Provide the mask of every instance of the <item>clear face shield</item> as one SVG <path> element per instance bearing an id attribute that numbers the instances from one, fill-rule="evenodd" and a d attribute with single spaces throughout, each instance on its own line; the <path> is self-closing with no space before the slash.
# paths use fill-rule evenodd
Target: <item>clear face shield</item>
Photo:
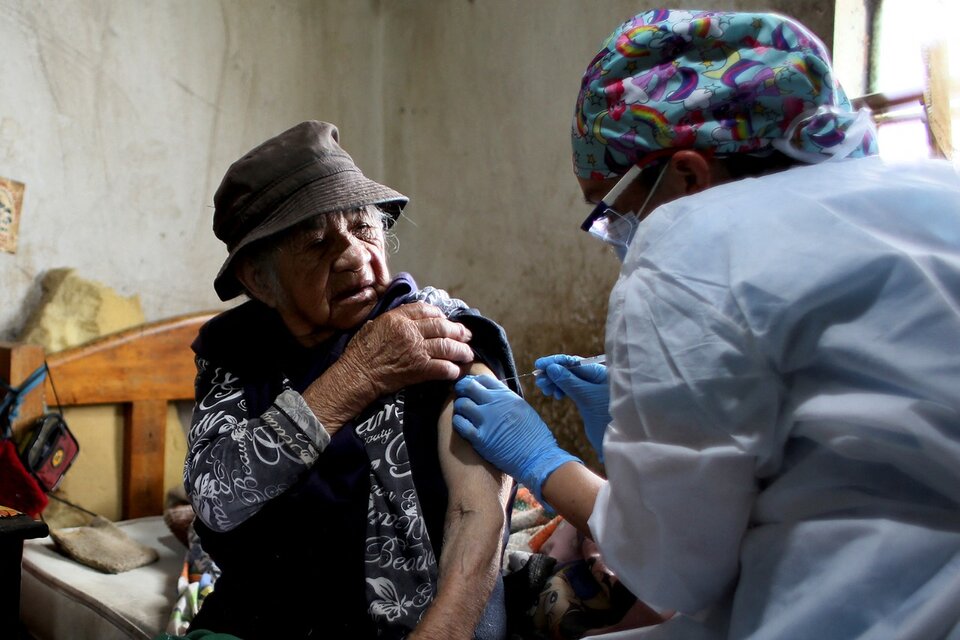
<path id="1" fill-rule="evenodd" d="M 644 170 L 657 168 L 659 163 L 642 169 L 634 165 L 613 187 L 596 206 L 582 224 L 581 228 L 611 246 L 622 263 L 641 220 L 645 217 L 650 201 L 657 190 L 669 163 L 663 161 L 658 174 L 643 203 L 637 211 L 622 213 L 614 208 L 618 198 L 641 174 Z"/>

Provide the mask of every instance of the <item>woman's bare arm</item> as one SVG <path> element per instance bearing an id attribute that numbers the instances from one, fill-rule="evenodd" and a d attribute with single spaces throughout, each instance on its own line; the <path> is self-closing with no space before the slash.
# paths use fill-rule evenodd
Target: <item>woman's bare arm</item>
<path id="1" fill-rule="evenodd" d="M 419 625 L 409 637 L 420 639 L 442 639 L 471 638 L 492 590 L 500 570 L 502 538 L 512 480 L 482 459 L 469 444 L 452 430 L 453 398 L 452 394 L 446 402 L 439 420 L 439 448 L 441 467 L 448 490 L 449 499 L 444 528 L 444 545 L 439 561 L 439 577 L 438 594 Z M 485 365 L 476 363 L 471 366 L 471 374 L 493 374 Z"/>

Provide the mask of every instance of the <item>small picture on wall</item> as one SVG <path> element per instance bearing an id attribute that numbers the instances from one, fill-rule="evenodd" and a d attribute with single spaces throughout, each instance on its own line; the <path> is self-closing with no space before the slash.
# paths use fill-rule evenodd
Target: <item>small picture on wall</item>
<path id="1" fill-rule="evenodd" d="M 17 246 L 19 222 L 25 186 L 23 183 L 0 177 L 0 250 L 15 254 Z"/>

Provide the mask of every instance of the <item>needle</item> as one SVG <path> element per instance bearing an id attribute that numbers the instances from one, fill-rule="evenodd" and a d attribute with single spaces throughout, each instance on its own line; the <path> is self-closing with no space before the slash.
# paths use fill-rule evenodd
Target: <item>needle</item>
<path id="1" fill-rule="evenodd" d="M 579 360 L 577 363 L 567 366 L 567 368 L 575 368 L 589 364 L 605 364 L 606 357 L 604 353 L 599 355 Z M 534 369 L 533 371 L 517 375 L 517 376 L 505 378 L 501 381 L 507 381 L 529 376 L 540 376 L 544 371 L 540 369 Z"/>

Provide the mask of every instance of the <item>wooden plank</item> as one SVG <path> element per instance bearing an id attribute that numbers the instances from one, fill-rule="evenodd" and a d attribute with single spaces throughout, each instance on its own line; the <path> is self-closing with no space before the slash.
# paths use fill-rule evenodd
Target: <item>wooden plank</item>
<path id="1" fill-rule="evenodd" d="M 126 519 L 161 514 L 163 510 L 164 452 L 167 406 L 166 399 L 134 401 L 124 407 L 124 439 L 122 517 Z"/>
<path id="2" fill-rule="evenodd" d="M 161 398 L 169 400 L 188 400 L 194 397 L 195 366 L 189 346 L 195 338 L 202 324 L 212 317 L 213 313 L 186 315 L 143 325 L 92 341 L 84 345 L 48 356 L 47 360 L 50 371 L 45 387 L 48 403 L 52 406 L 56 403 L 54 391 L 62 406 L 122 403 Z"/>

